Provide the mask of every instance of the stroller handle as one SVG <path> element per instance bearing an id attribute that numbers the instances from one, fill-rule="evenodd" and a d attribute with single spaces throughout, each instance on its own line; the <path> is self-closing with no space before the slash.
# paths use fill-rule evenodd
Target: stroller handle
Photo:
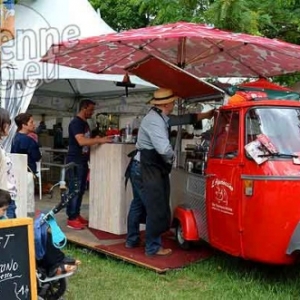
<path id="1" fill-rule="evenodd" d="M 61 201 L 55 206 L 44 216 L 44 220 L 47 220 L 48 215 L 52 215 L 56 214 L 66 207 L 70 199 L 72 199 L 79 191 L 79 184 L 78 180 L 77 175 L 70 177 L 71 181 L 72 179 L 73 188 L 73 192 L 69 194 L 69 191 L 64 180 L 60 180 L 59 184 L 61 192 Z M 68 169 L 72 169 L 76 170 L 78 166 L 78 164 L 73 163 L 69 163 L 68 165 Z M 74 174 L 78 173 L 75 170 Z"/>

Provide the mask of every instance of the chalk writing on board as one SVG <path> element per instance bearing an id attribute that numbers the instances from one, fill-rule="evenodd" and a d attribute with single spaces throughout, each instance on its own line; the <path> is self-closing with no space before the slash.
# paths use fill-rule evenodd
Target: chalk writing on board
<path id="1" fill-rule="evenodd" d="M 17 300 L 21 300 L 23 299 L 19 297 L 19 295 L 24 296 L 25 296 L 25 300 L 26 299 L 28 298 L 29 290 L 28 286 L 27 285 L 23 285 L 19 288 L 16 282 L 14 282 L 15 288 L 14 290 L 16 297 Z"/>
<path id="2" fill-rule="evenodd" d="M 4 236 L 0 236 L 0 247 L 4 249 L 5 249 L 10 240 L 10 238 L 14 237 L 16 235 L 14 234 L 5 234 Z"/>
<path id="3" fill-rule="evenodd" d="M 18 274 L 19 268 L 19 264 L 12 258 L 10 262 L 6 263 L 0 264 L 0 282 L 6 281 L 8 280 L 12 280 L 16 278 L 20 278 L 23 276 Z"/>
<path id="4" fill-rule="evenodd" d="M 10 261 L 10 262 L 0 264 L 0 282 L 6 281 L 8 280 L 12 280 L 16 278 L 20 278 L 23 276 L 18 274 L 19 266 L 19 264 L 12 258 Z M 9 242 L 15 235 L 13 234 L 5 234 L 4 236 L 0 236 L 0 247 L 4 249 L 5 249 Z"/>

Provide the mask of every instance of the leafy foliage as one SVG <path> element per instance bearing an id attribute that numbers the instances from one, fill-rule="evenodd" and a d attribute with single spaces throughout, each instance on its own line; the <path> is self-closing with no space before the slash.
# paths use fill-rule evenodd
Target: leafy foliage
<path id="1" fill-rule="evenodd" d="M 207 21 L 212 23 L 217 27 L 234 31 L 246 32 L 251 34 L 262 35 L 271 38 L 276 38 L 295 43 L 300 43 L 300 21 L 299 17 L 300 7 L 300 0 L 289 0 L 285 1 L 281 0 L 266 0 L 262 1 L 258 0 L 216 0 L 209 8 L 205 15 Z"/>
<path id="2" fill-rule="evenodd" d="M 212 4 L 209 8 L 205 14 L 206 20 L 210 23 L 214 24 L 216 27 L 225 29 L 237 32 L 243 32 L 255 34 L 259 34 L 259 12 L 251 10 L 251 1 L 247 0 L 219 0 Z"/>
<path id="3" fill-rule="evenodd" d="M 111 27 L 118 31 L 123 30 L 179 21 L 199 22 L 212 24 L 218 28 L 230 30 L 236 32 L 243 32 L 275 38 L 279 38 L 294 43 L 300 43 L 300 0 L 193 0 L 129 0 L 125 1 L 119 0 L 89 0 L 95 9 L 99 8 L 104 19 Z"/>
<path id="4" fill-rule="evenodd" d="M 134 3 L 134 1 L 112 0 L 90 0 L 90 2 L 95 9 L 100 9 L 101 14 L 110 27 L 117 31 L 135 28 L 145 27 L 149 24 L 149 20 L 146 14 L 140 13 L 140 9 L 139 5 Z"/>

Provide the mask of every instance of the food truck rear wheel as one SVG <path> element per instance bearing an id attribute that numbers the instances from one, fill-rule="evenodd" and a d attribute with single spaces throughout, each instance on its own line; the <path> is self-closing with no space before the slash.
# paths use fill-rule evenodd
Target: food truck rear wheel
<path id="1" fill-rule="evenodd" d="M 188 241 L 184 239 L 183 234 L 182 226 L 181 225 L 179 221 L 178 221 L 175 228 L 176 230 L 175 237 L 176 235 L 176 240 L 178 244 L 181 248 L 185 250 L 189 250 L 191 247 L 191 242 Z"/>

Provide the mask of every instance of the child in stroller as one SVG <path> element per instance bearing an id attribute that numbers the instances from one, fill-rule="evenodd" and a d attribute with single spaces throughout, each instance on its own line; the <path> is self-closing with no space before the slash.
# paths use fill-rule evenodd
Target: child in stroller
<path id="1" fill-rule="evenodd" d="M 63 208 L 66 204 L 66 201 L 62 201 L 46 214 L 41 214 L 35 221 L 35 231 L 34 229 L 36 256 L 38 287 L 38 295 L 40 300 L 53 299 L 59 299 L 66 292 L 66 278 L 72 275 L 76 270 L 81 261 L 67 256 L 60 250 L 66 244 L 66 238 L 57 225 L 53 215 Z M 0 220 L 4 220 L 7 219 L 6 214 L 7 209 L 11 201 L 10 193 L 0 188 Z"/>
<path id="2" fill-rule="evenodd" d="M 51 277 L 74 272 L 81 261 L 67 256 L 60 250 L 65 244 L 56 245 L 54 241 L 54 237 L 51 230 L 53 230 L 54 222 L 50 227 L 48 222 L 47 224 L 47 214 L 45 215 L 41 214 L 35 221 L 35 228 L 34 232 L 35 238 L 35 245 L 37 264 L 37 268 L 43 269 L 47 277 Z M 58 227 L 54 230 L 58 231 Z M 63 239 L 61 243 L 65 243 Z"/>
<path id="3" fill-rule="evenodd" d="M 79 260 L 68 257 L 61 251 L 61 246 L 53 244 L 53 237 L 46 220 L 50 217 L 48 215 L 42 215 L 36 219 L 35 224 L 35 245 L 37 262 L 37 266 L 44 269 L 46 272 L 48 277 L 52 277 L 58 275 L 74 272 L 79 264 L 81 264 Z M 0 220 L 4 220 L 7 219 L 6 214 L 7 209 L 11 201 L 11 198 L 9 192 L 2 189 L 0 189 Z M 62 236 L 60 232 L 60 237 L 62 240 Z M 43 217 L 45 221 L 41 220 Z M 58 230 L 58 227 L 55 229 Z"/>
<path id="4" fill-rule="evenodd" d="M 73 194 L 69 194 L 68 189 L 64 180 L 60 180 L 59 185 L 61 196 L 61 202 L 45 214 L 41 214 L 35 219 L 34 226 L 35 247 L 37 263 L 37 266 L 45 270 L 47 277 L 51 277 L 74 272 L 81 261 L 66 256 L 61 250 L 65 245 L 67 241 L 66 237 L 56 222 L 55 215 L 66 206 L 70 198 L 74 196 Z M 75 188 L 73 193 L 78 193 L 78 181 L 75 177 L 70 180 L 72 180 Z"/>
<path id="5" fill-rule="evenodd" d="M 0 189 L 0 220 L 4 220 L 7 219 L 6 214 L 6 212 L 11 202 L 11 197 L 9 192 L 2 189 Z"/>
<path id="6" fill-rule="evenodd" d="M 61 181 L 60 187 L 61 191 L 61 202 L 45 214 L 40 214 L 35 220 L 34 228 L 36 257 L 37 261 L 37 268 L 38 290 L 39 300 L 58 299 L 65 293 L 67 286 L 66 278 L 72 275 L 76 270 L 81 261 L 67 256 L 60 250 L 65 246 L 67 240 L 66 237 L 57 224 L 54 215 L 67 205 L 69 198 L 74 195 L 69 195 L 64 181 Z"/>

